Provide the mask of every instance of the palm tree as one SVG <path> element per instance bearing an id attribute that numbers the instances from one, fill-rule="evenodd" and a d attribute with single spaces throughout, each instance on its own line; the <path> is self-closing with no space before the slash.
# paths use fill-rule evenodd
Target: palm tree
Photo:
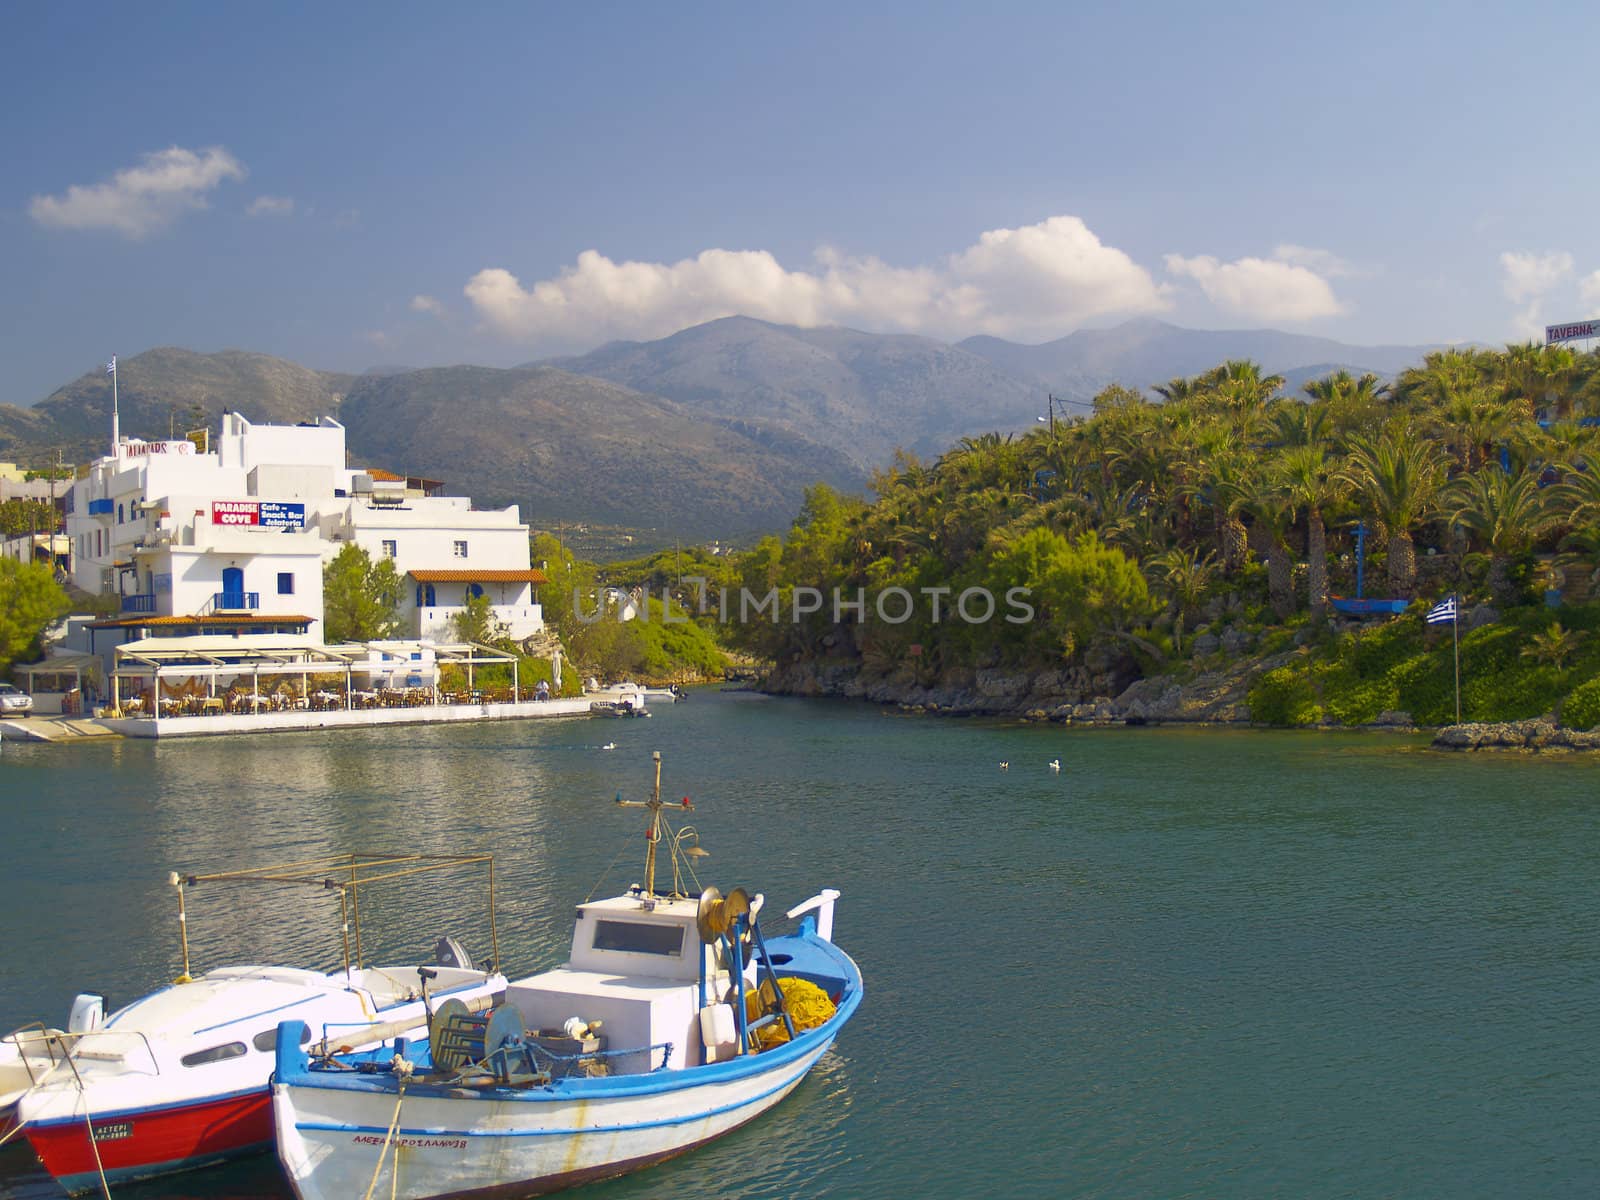
<path id="1" fill-rule="evenodd" d="M 1412 529 L 1434 510 L 1447 479 L 1443 456 L 1434 443 L 1421 441 L 1405 429 L 1392 429 L 1375 439 L 1357 439 L 1346 463 L 1338 474 L 1361 498 L 1388 538 L 1388 573 L 1392 594 L 1399 599 L 1412 597 L 1416 570 Z"/>
<path id="2" fill-rule="evenodd" d="M 1554 523 L 1547 496 L 1539 487 L 1537 473 L 1528 469 L 1514 475 L 1493 467 L 1454 482 L 1446 499 L 1454 520 L 1486 546 L 1490 561 L 1488 583 L 1495 600 L 1507 603 L 1516 597 L 1510 577 L 1510 565 L 1516 556 L 1526 552 Z"/>
<path id="3" fill-rule="evenodd" d="M 1564 670 L 1566 660 L 1575 653 L 1584 636 L 1583 632 L 1565 630 L 1558 621 L 1552 621 L 1547 631 L 1531 635 L 1530 644 L 1521 649 L 1522 656 L 1556 668 L 1558 672 Z"/>
<path id="4" fill-rule="evenodd" d="M 1326 612 L 1328 591 L 1326 533 L 1323 512 L 1347 492 L 1347 484 L 1331 470 L 1324 449 L 1319 445 L 1307 444 L 1289 448 L 1277 461 L 1274 468 L 1288 502 L 1295 510 L 1305 509 L 1307 522 L 1308 602 L 1313 621 L 1321 621 Z"/>
<path id="5" fill-rule="evenodd" d="M 1195 550 L 1173 547 L 1151 562 L 1159 588 L 1167 595 L 1174 611 L 1174 654 L 1181 654 L 1186 619 L 1197 610 L 1209 587 L 1215 571 L 1215 557 L 1210 551 L 1201 557 Z"/>
<path id="6" fill-rule="evenodd" d="M 1286 537 L 1295 515 L 1295 507 L 1278 478 L 1265 472 L 1254 472 L 1243 480 L 1240 487 L 1240 506 L 1252 515 L 1256 527 L 1269 542 L 1267 562 L 1269 595 L 1272 608 L 1280 620 L 1287 620 L 1295 611 L 1293 591 L 1293 561 Z"/>

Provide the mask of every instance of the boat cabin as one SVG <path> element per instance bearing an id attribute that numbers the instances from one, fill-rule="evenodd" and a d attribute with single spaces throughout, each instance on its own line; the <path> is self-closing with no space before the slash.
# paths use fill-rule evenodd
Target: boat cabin
<path id="1" fill-rule="evenodd" d="M 520 1012 L 530 1032 L 558 1033 L 572 1016 L 598 1030 L 609 1047 L 655 1047 L 654 1051 L 620 1055 L 608 1061 L 611 1074 L 641 1074 L 664 1065 L 676 1069 L 700 1065 L 703 1059 L 699 1017 L 700 955 L 706 955 L 707 994 L 720 996 L 729 979 L 711 959 L 715 948 L 702 943 L 696 926 L 697 900 L 629 894 L 579 905 L 568 964 L 507 985 L 506 1000 Z"/>

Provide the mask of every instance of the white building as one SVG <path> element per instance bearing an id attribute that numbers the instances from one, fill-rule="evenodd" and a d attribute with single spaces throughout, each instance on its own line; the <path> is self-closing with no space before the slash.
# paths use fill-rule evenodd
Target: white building
<path id="1" fill-rule="evenodd" d="M 475 510 L 469 499 L 440 495 L 442 484 L 347 467 L 344 427 L 329 417 L 297 426 L 255 425 L 237 413 L 226 413 L 214 451 L 202 453 L 192 441 L 119 441 L 113 453 L 80 470 L 68 500 L 67 532 L 74 548 L 74 583 L 89 592 L 119 595 L 121 614 L 95 626 L 127 641 L 148 635 L 299 634 L 320 640 L 323 617 L 322 568 L 346 543 L 359 544 L 375 559 L 388 556 L 407 580 L 400 634 L 420 640 L 454 640 L 449 623 L 472 595 L 490 595 L 495 617 L 518 639 L 543 629 L 542 614 L 534 589 L 545 577 L 530 567 L 528 533 L 515 506 L 500 510 Z"/>

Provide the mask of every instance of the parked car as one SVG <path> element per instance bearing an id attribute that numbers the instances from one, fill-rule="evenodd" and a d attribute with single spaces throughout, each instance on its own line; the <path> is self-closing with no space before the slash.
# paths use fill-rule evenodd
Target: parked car
<path id="1" fill-rule="evenodd" d="M 27 716 L 33 711 L 33 697 L 9 683 L 0 683 L 0 717 L 19 716 Z"/>

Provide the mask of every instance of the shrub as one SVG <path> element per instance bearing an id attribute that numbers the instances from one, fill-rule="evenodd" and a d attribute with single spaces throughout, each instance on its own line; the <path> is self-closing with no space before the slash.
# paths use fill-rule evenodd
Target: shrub
<path id="1" fill-rule="evenodd" d="M 1323 711 L 1318 703 L 1310 680 L 1305 673 L 1287 666 L 1263 673 L 1250 688 L 1248 700 L 1252 721 L 1276 726 L 1295 727 L 1315 724 L 1322 719 Z"/>
<path id="2" fill-rule="evenodd" d="M 1561 710 L 1562 723 L 1570 728 L 1588 730 L 1600 725 L 1600 676 L 1587 681 L 1572 691 L 1563 704 Z"/>

